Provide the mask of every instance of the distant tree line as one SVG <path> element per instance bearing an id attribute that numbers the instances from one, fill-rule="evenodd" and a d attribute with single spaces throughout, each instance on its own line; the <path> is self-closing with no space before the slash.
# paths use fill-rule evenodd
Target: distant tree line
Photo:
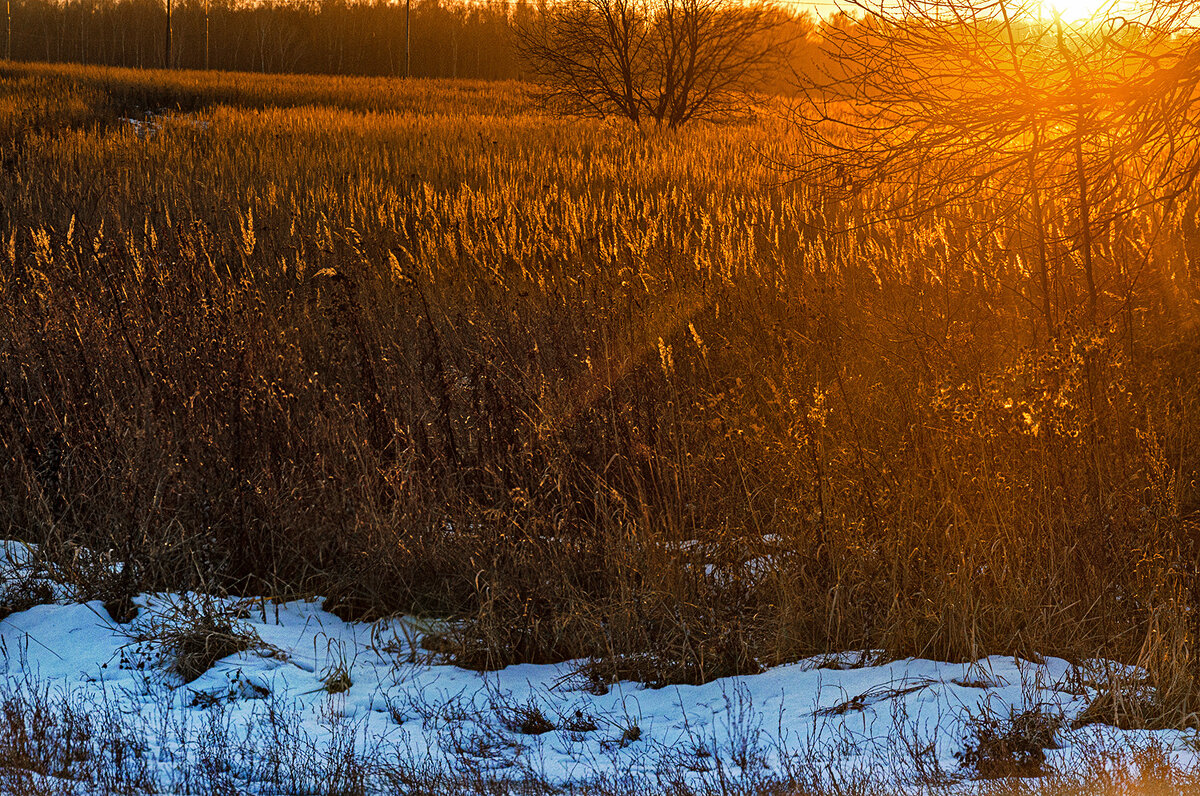
<path id="1" fill-rule="evenodd" d="M 249 71 L 400 76 L 405 73 L 405 2 L 350 2 L 334 0 L 246 3 L 227 0 L 174 0 L 171 12 L 171 68 Z M 11 0 L 11 59 L 160 68 L 166 59 L 166 6 L 159 0 Z M 411 74 L 416 77 L 517 78 L 521 68 L 507 34 L 513 22 L 536 11 L 523 1 L 491 0 L 468 4 L 448 4 L 432 0 L 417 0 L 411 4 Z"/>
<path id="2" fill-rule="evenodd" d="M 383 76 L 405 75 L 406 9 L 404 0 L 268 0 L 252 3 L 235 0 L 172 0 L 170 59 L 171 68 Z M 13 60 L 86 63 L 130 67 L 161 68 L 166 57 L 167 6 L 163 0 L 11 0 L 0 36 L 0 58 L 10 53 Z M 480 79 L 516 79 L 527 75 L 511 32 L 537 20 L 543 11 L 529 0 L 481 0 L 469 3 L 441 0 L 412 0 L 408 20 L 411 40 L 410 71 L 413 77 L 456 77 Z M 804 63 L 820 56 L 816 37 L 795 54 Z M 802 14 L 796 24 L 816 30 Z"/>

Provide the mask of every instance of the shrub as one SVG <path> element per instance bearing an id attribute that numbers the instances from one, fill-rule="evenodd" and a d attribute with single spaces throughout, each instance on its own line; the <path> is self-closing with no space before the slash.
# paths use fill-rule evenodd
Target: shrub
<path id="1" fill-rule="evenodd" d="M 157 611 L 130 631 L 135 641 L 144 647 L 156 649 L 170 671 L 176 674 L 186 685 L 205 673 L 219 660 L 251 649 L 263 647 L 263 643 L 255 633 L 239 621 L 236 610 L 208 598 L 198 603 L 188 600 Z"/>
<path id="2" fill-rule="evenodd" d="M 969 736 L 958 756 L 961 765 L 980 779 L 1038 776 L 1044 773 L 1045 749 L 1058 748 L 1054 737 L 1062 725 L 1062 718 L 1049 713 L 1040 705 L 1019 711 L 1011 708 L 1007 716 L 999 716 L 987 710 L 971 717 L 968 722 Z"/>

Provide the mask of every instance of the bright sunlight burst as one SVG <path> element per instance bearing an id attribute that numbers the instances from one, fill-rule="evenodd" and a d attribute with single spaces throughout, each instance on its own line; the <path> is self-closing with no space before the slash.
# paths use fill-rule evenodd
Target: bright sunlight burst
<path id="1" fill-rule="evenodd" d="M 1102 21 L 1129 9 L 1133 4 L 1124 0 L 1040 0 L 1040 7 L 1046 18 L 1058 16 L 1066 23 L 1084 23 L 1094 21 Z"/>

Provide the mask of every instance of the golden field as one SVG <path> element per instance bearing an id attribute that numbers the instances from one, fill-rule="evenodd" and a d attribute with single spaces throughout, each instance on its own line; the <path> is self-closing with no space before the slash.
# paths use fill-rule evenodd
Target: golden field
<path id="1" fill-rule="evenodd" d="M 825 651 L 876 647 L 890 654 L 971 661 L 991 652 L 1113 657 L 1143 662 L 1162 687 L 1148 722 L 1191 714 L 1196 675 L 1198 498 L 1200 237 L 1197 194 L 1107 229 L 1096 243 L 1101 327 L 1089 328 L 1076 264 L 1064 253 L 1055 295 L 1059 333 L 1040 327 L 1042 300 L 1017 228 L 989 223 L 1004 196 L 980 196 L 906 219 L 888 219 L 870 190 L 848 199 L 791 179 L 795 130 L 779 102 L 761 105 L 753 121 L 672 132 L 553 117 L 531 107 L 520 84 L 155 73 L 1 65 L 0 263 L 0 521 L 6 534 L 52 545 L 68 570 L 76 545 L 109 550 L 125 574 L 79 568 L 70 574 L 105 599 L 165 585 L 281 595 L 320 593 L 347 616 L 409 611 L 453 619 L 438 643 L 467 666 L 591 657 L 596 678 L 624 674 L 657 683 L 701 681 Z M 1148 253 L 1130 267 L 1130 240 Z"/>

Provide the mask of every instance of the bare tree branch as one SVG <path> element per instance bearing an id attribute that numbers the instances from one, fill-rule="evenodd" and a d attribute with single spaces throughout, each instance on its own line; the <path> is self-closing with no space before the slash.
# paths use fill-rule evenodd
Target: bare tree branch
<path id="1" fill-rule="evenodd" d="M 789 25 L 793 18 L 763 0 L 654 0 L 567 0 L 547 7 L 539 19 L 517 31 L 518 48 L 533 70 L 547 104 L 569 113 L 600 117 L 619 116 L 637 123 L 646 118 L 673 128 L 694 119 L 722 119 L 742 113 L 750 104 L 749 94 L 782 66 L 789 50 Z"/>

